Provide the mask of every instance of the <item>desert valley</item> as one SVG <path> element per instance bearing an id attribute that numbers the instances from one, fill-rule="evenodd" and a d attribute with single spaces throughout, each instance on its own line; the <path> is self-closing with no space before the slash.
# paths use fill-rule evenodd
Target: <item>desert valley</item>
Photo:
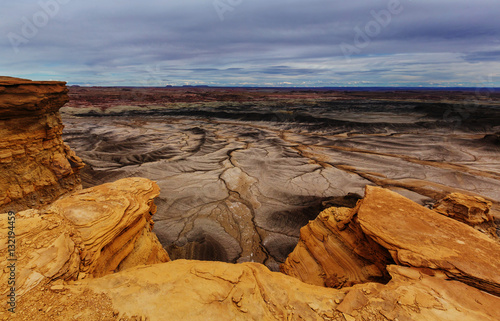
<path id="1" fill-rule="evenodd" d="M 0 211 L 2 271 L 0 278 L 3 300 L 0 320 L 445 320 L 500 320 L 500 289 L 500 227 L 500 93 L 462 90 L 371 90 L 251 88 L 175 87 L 158 88 L 66 86 L 64 82 L 43 82 L 7 77 L 0 77 Z"/>

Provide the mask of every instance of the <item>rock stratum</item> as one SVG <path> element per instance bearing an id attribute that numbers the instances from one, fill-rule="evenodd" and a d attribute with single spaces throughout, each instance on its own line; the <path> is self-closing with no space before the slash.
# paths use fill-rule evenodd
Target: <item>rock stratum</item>
<path id="1" fill-rule="evenodd" d="M 300 230 L 300 241 L 294 250 L 280 267 L 281 272 L 295 277 L 307 283 L 327 287 L 340 288 L 370 281 L 387 282 L 390 278 L 385 267 L 393 262 L 388 251 L 364 233 L 358 221 L 355 209 L 331 207 L 321 212 L 318 217 Z"/>
<path id="2" fill-rule="evenodd" d="M 270 271 L 264 264 L 249 262 L 238 264 L 177 259 L 172 262 L 153 231 L 156 202 L 161 200 L 159 185 L 147 178 L 129 177 L 81 190 L 66 189 L 58 199 L 38 208 L 0 215 L 0 257 L 17 259 L 13 270 L 11 261 L 3 260 L 4 265 L 0 272 L 0 293 L 10 301 L 1 303 L 0 320 L 151 320 L 385 320 L 500 320 L 500 279 L 498 275 L 500 243 L 483 226 L 490 223 L 492 202 L 475 195 L 450 194 L 445 196 L 432 210 L 386 188 L 366 186 L 364 196 L 325 194 L 318 206 L 310 208 L 313 221 L 300 229 L 300 241 L 290 255 L 283 253 L 282 273 Z M 249 228 L 259 216 L 254 217 L 243 209 L 259 208 L 259 192 L 252 177 L 237 166 L 243 159 L 221 160 L 225 170 L 219 174 L 226 188 L 232 191 L 226 198 L 227 214 L 217 202 L 220 211 L 199 221 L 191 233 L 196 240 L 196 230 L 207 240 L 206 229 L 213 229 L 213 237 L 219 237 L 209 219 L 225 221 L 242 243 L 253 244 L 255 235 Z M 268 255 L 263 247 L 258 251 L 250 245 L 243 250 L 248 258 Z M 176 198 L 175 190 L 183 187 L 177 180 L 162 199 Z M 187 242 L 177 255 L 200 250 Z M 15 293 L 15 315 L 7 309 L 12 306 L 11 293 Z M 15 289 L 7 286 L 14 270 Z M 9 232 L 14 233 L 15 247 L 9 237 Z M 209 190 L 199 198 L 207 197 L 214 190 Z M 315 180 L 304 180 L 310 185 L 317 184 Z M 205 246 L 205 251 L 218 253 Z M 235 211 L 238 202 L 244 205 Z"/>
<path id="3" fill-rule="evenodd" d="M 84 165 L 82 161 L 62 140 L 63 127 L 59 110 L 69 99 L 65 82 L 47 81 L 36 81 L 7 77 L 0 77 L 0 138 L 0 204 L 0 213 L 9 210 L 21 210 L 47 204 L 66 193 L 81 188 L 81 181 L 78 172 Z"/>
<path id="4" fill-rule="evenodd" d="M 438 201 L 433 207 L 434 211 L 453 218 L 472 226 L 486 234 L 490 235 L 493 239 L 500 240 L 498 232 L 499 228 L 495 219 L 490 212 L 492 206 L 491 202 L 481 197 L 461 194 L 462 193 L 451 193 L 444 198 Z"/>
<path id="5" fill-rule="evenodd" d="M 27 210 L 16 213 L 15 227 L 16 289 L 16 295 L 21 296 L 39 284 L 43 285 L 52 280 L 74 280 L 101 276 L 119 271 L 128 267 L 143 264 L 150 264 L 169 261 L 169 257 L 152 231 L 153 224 L 152 217 L 156 210 L 153 200 L 159 193 L 159 188 L 155 183 L 143 178 L 128 178 L 77 192 L 59 200 L 41 210 Z M 1 257 L 12 257 L 9 247 L 8 234 L 2 232 L 0 252 Z M 1 230 L 6 232 L 10 226 L 7 215 L 2 215 Z M 2 284 L 7 284 L 9 273 L 3 273 L 0 277 Z"/>
<path id="6" fill-rule="evenodd" d="M 453 193 L 440 201 L 436 211 L 425 208 L 394 192 L 379 187 L 367 186 L 365 196 L 354 209 L 346 208 L 330 208 L 322 212 L 317 218 L 301 229 L 300 242 L 280 268 L 283 273 L 293 276 L 307 283 L 338 288 L 375 280 L 381 282 L 388 281 L 386 267 L 390 263 L 419 268 L 440 271 L 448 278 L 455 279 L 496 295 L 500 295 L 500 276 L 497 272 L 500 268 L 500 260 L 491 258 L 492 254 L 500 251 L 500 242 L 477 230 L 454 219 L 440 215 L 445 204 L 452 204 L 461 201 L 461 206 L 447 206 L 447 216 L 461 218 L 466 209 L 487 221 L 488 205 L 484 199 Z"/>

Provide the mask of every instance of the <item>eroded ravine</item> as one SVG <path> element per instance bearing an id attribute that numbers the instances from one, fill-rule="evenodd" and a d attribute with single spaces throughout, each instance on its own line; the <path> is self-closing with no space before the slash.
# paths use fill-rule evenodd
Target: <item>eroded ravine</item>
<path id="1" fill-rule="evenodd" d="M 495 200 L 495 191 L 500 190 L 498 164 L 494 162 L 497 152 L 479 148 L 471 149 L 467 144 L 470 135 L 433 135 L 431 144 L 422 139 L 422 133 L 373 133 L 349 135 L 333 133 L 312 132 L 298 125 L 294 128 L 286 128 L 280 123 L 170 117 L 137 117 L 69 117 L 65 120 L 66 126 L 65 139 L 89 166 L 82 173 L 84 185 L 90 186 L 129 176 L 141 176 L 157 181 L 161 189 L 155 228 L 160 240 L 173 258 L 187 258 L 233 262 L 256 261 L 276 270 L 298 241 L 299 229 L 323 209 L 322 203 L 328 199 L 353 193 L 362 194 L 365 184 L 373 184 L 391 188 L 420 203 L 431 203 L 433 198 L 454 190 L 468 191 Z"/>

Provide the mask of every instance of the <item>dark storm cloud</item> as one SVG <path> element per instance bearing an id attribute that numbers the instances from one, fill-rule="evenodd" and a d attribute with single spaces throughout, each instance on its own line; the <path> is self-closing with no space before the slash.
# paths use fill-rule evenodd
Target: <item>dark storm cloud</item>
<path id="1" fill-rule="evenodd" d="M 319 70 L 314 69 L 298 68 L 291 68 L 287 66 L 271 66 L 273 67 L 264 68 L 261 73 L 269 74 L 290 75 L 298 75 L 313 74 L 318 73 Z"/>
<path id="2" fill-rule="evenodd" d="M 4 62 L 0 73 L 33 78 L 56 77 L 73 83 L 145 85 L 144 79 L 157 79 L 156 83 L 252 84 L 339 85 L 344 84 L 430 84 L 454 82 L 474 83 L 473 78 L 499 69 L 497 56 L 500 49 L 500 10 L 496 0 L 465 1 L 461 0 L 386 0 L 382 1 L 282 0 L 269 1 L 257 0 L 204 0 L 150 1 L 60 0 L 18 1 L 4 4 L 0 21 L 0 61 Z M 25 34 L 30 23 L 35 27 L 33 34 Z M 499 75 L 493 74 L 490 78 L 497 82 Z M 44 11 L 49 19 L 43 24 Z"/>
<path id="3" fill-rule="evenodd" d="M 466 55 L 464 59 L 469 62 L 483 62 L 496 61 L 500 61 L 500 50 L 496 50 L 494 51 L 487 51 L 475 52 L 467 54 Z"/>

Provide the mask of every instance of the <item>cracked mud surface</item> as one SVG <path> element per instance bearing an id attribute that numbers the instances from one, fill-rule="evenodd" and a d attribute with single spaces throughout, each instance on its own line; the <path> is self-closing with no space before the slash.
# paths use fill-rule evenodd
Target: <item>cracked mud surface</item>
<path id="1" fill-rule="evenodd" d="M 329 200 L 352 193 L 362 194 L 366 184 L 388 187 L 421 204 L 428 204 L 452 191 L 462 191 L 483 196 L 494 202 L 493 214 L 498 213 L 500 197 L 500 146 L 482 137 L 500 131 L 500 118 L 497 110 L 485 116 L 486 122 L 477 117 L 469 117 L 459 128 L 438 118 L 427 110 L 425 103 L 395 102 L 377 102 L 372 109 L 368 100 L 357 101 L 306 103 L 255 103 L 252 107 L 240 102 L 181 108 L 156 106 L 154 110 L 120 106 L 105 117 L 95 117 L 96 112 L 86 113 L 71 103 L 63 117 L 65 125 L 64 139 L 88 165 L 82 172 L 82 179 L 86 187 L 132 176 L 141 176 L 157 181 L 162 193 L 156 200 L 158 207 L 154 230 L 172 258 L 179 258 L 233 262 L 262 262 L 274 271 L 298 243 L 299 229 L 317 216 Z"/>

